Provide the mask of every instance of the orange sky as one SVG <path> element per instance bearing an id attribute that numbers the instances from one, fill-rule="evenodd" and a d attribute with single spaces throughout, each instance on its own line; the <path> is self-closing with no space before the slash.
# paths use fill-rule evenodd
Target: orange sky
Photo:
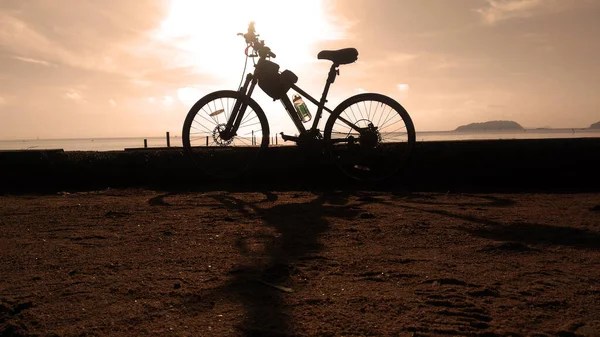
<path id="1" fill-rule="evenodd" d="M 256 20 L 256 29 L 277 54 L 281 69 L 290 69 L 300 77 L 298 85 L 319 98 L 330 63 L 316 60 L 318 50 L 356 47 L 359 51 L 359 62 L 341 67 L 341 75 L 332 88 L 329 105 L 331 109 L 344 98 L 363 91 L 383 92 L 400 101 L 410 113 L 418 131 L 451 130 L 462 124 L 492 120 L 514 120 L 526 127 L 585 127 L 600 120 L 600 44 L 600 0 L 323 0 L 306 1 L 258 0 L 250 1 L 142 0 L 0 0 L 0 139 L 154 136 L 162 136 L 166 130 L 178 136 L 190 105 L 204 94 L 219 89 L 236 89 L 242 75 L 244 42 L 236 33 L 245 31 L 249 20 Z M 272 132 L 287 131 L 293 127 L 279 103 L 270 101 L 262 92 L 254 95 L 268 115 Z"/>

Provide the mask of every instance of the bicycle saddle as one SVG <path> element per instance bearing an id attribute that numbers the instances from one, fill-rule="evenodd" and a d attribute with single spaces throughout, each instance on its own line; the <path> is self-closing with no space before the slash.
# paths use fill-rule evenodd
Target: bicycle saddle
<path id="1" fill-rule="evenodd" d="M 358 56 L 358 51 L 354 48 L 346 48 L 338 50 L 332 51 L 328 50 L 324 50 L 318 53 L 317 58 L 320 59 L 324 59 L 329 60 L 336 64 L 340 65 L 353 63 L 357 60 Z"/>

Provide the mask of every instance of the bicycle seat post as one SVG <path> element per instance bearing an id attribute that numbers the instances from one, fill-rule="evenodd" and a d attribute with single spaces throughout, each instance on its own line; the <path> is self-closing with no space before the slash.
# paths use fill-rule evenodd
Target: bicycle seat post
<path id="1" fill-rule="evenodd" d="M 314 120 L 313 129 L 317 126 L 322 114 L 323 108 L 327 101 L 327 97 L 330 87 L 335 81 L 336 76 L 340 74 L 338 69 L 339 65 L 334 62 L 330 68 L 327 80 L 322 94 L 316 115 Z"/>
<path id="2" fill-rule="evenodd" d="M 335 81 L 336 76 L 339 75 L 339 65 L 335 63 L 333 63 L 330 69 L 328 76 L 328 83 L 333 84 Z"/>

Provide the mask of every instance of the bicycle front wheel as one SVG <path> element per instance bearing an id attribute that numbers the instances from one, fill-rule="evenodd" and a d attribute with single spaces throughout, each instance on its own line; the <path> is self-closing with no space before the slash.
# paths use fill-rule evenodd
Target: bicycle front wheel
<path id="1" fill-rule="evenodd" d="M 345 174 L 357 180 L 374 181 L 385 179 L 396 173 L 405 165 L 409 158 L 415 142 L 415 132 L 413 123 L 407 111 L 395 100 L 387 96 L 379 94 L 369 93 L 354 96 L 341 103 L 333 112 L 326 123 L 324 137 L 333 161 Z"/>
<path id="2" fill-rule="evenodd" d="M 268 147 L 269 139 L 269 126 L 264 113 L 256 101 L 236 91 L 225 90 L 211 93 L 204 97 L 194 104 L 188 113 L 183 126 L 182 139 L 185 152 L 193 161 L 196 166 L 208 175 L 221 178 L 233 178 L 248 170 L 256 160 L 261 149 Z M 227 135 L 226 126 L 230 118 L 234 120 L 239 112 L 243 113 L 238 129 Z M 234 112 L 234 106 L 239 110 Z"/>

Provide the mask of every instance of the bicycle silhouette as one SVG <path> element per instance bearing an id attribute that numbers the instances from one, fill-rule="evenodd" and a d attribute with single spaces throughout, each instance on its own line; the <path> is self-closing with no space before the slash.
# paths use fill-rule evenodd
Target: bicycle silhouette
<path id="1" fill-rule="evenodd" d="M 407 111 L 396 101 L 388 96 L 376 93 L 364 93 L 353 96 L 345 100 L 332 110 L 325 106 L 329 89 L 339 74 L 339 66 L 356 62 L 359 53 L 353 47 L 333 51 L 325 50 L 318 53 L 317 58 L 332 62 L 320 102 L 296 85 L 298 77 L 288 69 L 279 73 L 279 65 L 270 60 L 277 56 L 255 32 L 254 22 L 250 22 L 247 34 L 239 33 L 246 41 L 246 62 L 252 57 L 255 68 L 254 74 L 248 72 L 244 84 L 237 91 L 229 90 L 216 91 L 203 97 L 192 106 L 184 122 L 182 135 L 185 152 L 201 170 L 212 176 L 227 178 L 236 176 L 248 170 L 256 161 L 261 150 L 268 147 L 270 138 L 269 124 L 263 110 L 251 96 L 257 84 L 268 95 L 275 100 L 280 100 L 298 131 L 296 136 L 281 134 L 283 141 L 293 141 L 298 146 L 315 147 L 329 152 L 332 160 L 346 175 L 358 180 L 382 180 L 398 172 L 407 162 L 415 142 L 415 132 L 413 123 Z M 311 127 L 307 129 L 303 125 L 312 118 L 302 100 L 303 96 L 318 107 Z M 323 111 L 330 113 L 322 134 L 318 127 Z M 294 104 L 287 95 L 291 89 L 302 97 L 294 97 Z"/>

